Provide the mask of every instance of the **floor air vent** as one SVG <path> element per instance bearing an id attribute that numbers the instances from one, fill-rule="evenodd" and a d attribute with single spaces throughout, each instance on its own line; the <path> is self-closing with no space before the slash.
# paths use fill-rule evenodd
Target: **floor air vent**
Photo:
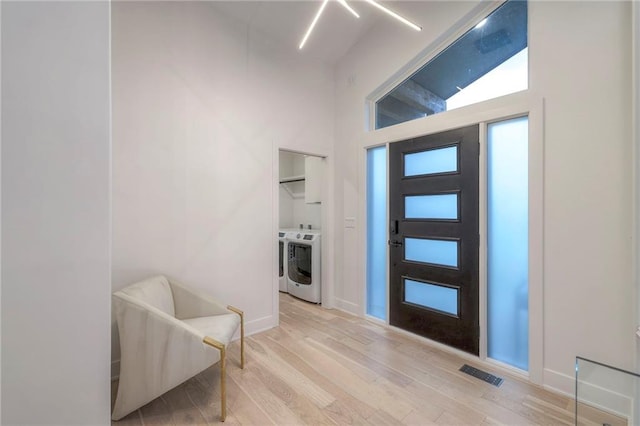
<path id="1" fill-rule="evenodd" d="M 486 382 L 498 387 L 502 384 L 504 380 L 498 377 L 491 374 L 465 364 L 458 370 L 463 372 Z"/>

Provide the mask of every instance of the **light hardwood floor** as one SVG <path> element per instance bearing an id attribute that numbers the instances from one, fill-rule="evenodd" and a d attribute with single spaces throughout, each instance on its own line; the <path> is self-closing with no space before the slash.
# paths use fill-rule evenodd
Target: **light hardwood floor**
<path id="1" fill-rule="evenodd" d="M 280 327 L 246 338 L 246 365 L 244 371 L 239 368 L 239 345 L 235 341 L 228 350 L 227 383 L 228 412 L 225 424 L 237 425 L 427 425 L 431 424 L 468 425 L 569 425 L 574 424 L 574 404 L 572 399 L 554 394 L 498 371 L 490 371 L 506 380 L 499 388 L 457 371 L 461 365 L 473 363 L 430 346 L 421 341 L 340 311 L 323 309 L 281 293 L 280 298 Z M 217 364 L 112 425 L 206 425 L 219 423 L 219 370 Z M 624 420 L 593 410 L 585 410 L 589 418 L 580 418 L 580 424 L 601 424 L 624 425 Z"/>

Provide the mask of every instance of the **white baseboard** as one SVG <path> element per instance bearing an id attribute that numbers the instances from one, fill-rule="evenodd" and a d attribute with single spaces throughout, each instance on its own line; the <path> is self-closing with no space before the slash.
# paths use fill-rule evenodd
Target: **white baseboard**
<path id="1" fill-rule="evenodd" d="M 270 315 L 260 318 L 245 322 L 245 336 L 249 336 L 270 329 L 278 325 L 277 318 L 277 312 L 276 315 Z M 239 338 L 239 331 L 237 334 L 237 338 Z"/>
<path id="2" fill-rule="evenodd" d="M 548 369 L 543 369 L 543 386 L 544 388 L 572 398 L 575 396 L 575 378 L 571 376 Z"/>
<path id="3" fill-rule="evenodd" d="M 585 381 L 581 380 L 579 384 L 579 401 L 601 410 L 607 412 L 630 419 L 632 418 L 633 410 L 633 400 L 632 396 L 622 394 L 615 390 L 610 389 Z M 575 398 L 575 377 L 571 376 L 548 369 L 545 369 L 543 374 L 544 380 L 544 388 L 559 393 Z"/>
<path id="4" fill-rule="evenodd" d="M 337 298 L 334 298 L 334 306 L 335 308 L 357 316 L 361 316 L 360 306 L 352 302 Z"/>
<path id="5" fill-rule="evenodd" d="M 245 322 L 245 337 L 270 329 L 278 325 L 274 323 L 275 315 L 270 315 L 264 317 L 249 321 Z M 119 378 L 120 364 L 120 359 L 111 361 L 111 381 L 117 380 Z M 240 338 L 240 330 L 234 335 L 233 340 L 236 340 Z"/>

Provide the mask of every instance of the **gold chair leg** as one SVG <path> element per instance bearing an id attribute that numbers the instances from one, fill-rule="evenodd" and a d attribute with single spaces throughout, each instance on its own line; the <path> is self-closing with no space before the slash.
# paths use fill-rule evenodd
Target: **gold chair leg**
<path id="1" fill-rule="evenodd" d="M 224 422 L 226 418 L 226 351 L 223 345 L 221 352 L 221 375 L 220 379 L 221 383 L 221 421 Z"/>
<path id="2" fill-rule="evenodd" d="M 226 350 L 225 345 L 205 335 L 203 342 L 219 350 L 220 352 L 220 369 L 221 367 L 220 376 L 221 398 L 221 422 L 224 422 L 226 418 Z"/>
<path id="3" fill-rule="evenodd" d="M 241 343 L 240 341 L 241 349 L 241 357 L 240 365 L 243 370 L 244 368 L 245 363 L 244 346 L 244 316 L 243 311 L 233 306 L 230 305 L 226 308 L 233 312 L 237 313 L 240 317 L 241 322 L 240 327 L 241 325 Z"/>

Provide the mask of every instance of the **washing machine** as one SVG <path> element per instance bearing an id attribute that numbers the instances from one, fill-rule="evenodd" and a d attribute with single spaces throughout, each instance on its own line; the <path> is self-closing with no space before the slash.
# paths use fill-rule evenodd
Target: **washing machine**
<path id="1" fill-rule="evenodd" d="M 291 233 L 287 240 L 287 250 L 288 293 L 294 296 L 307 301 L 315 303 L 321 303 L 321 235 L 319 231 L 303 230 Z"/>

